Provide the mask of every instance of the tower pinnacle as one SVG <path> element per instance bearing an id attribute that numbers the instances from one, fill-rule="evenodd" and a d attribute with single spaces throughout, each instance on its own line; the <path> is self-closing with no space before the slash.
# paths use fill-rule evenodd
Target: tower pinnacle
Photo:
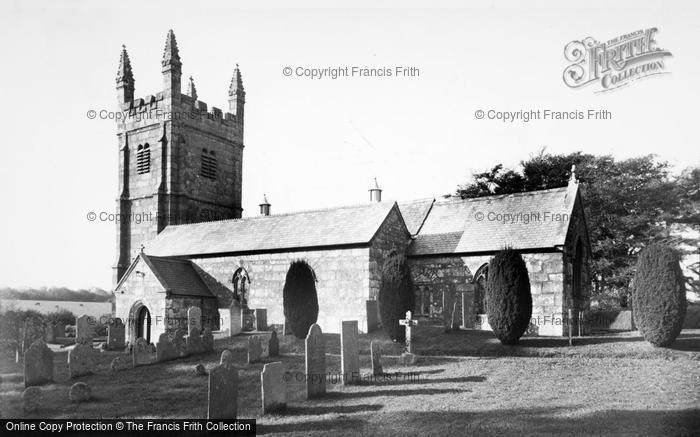
<path id="1" fill-rule="evenodd" d="M 162 63 L 163 68 L 164 72 L 168 67 L 178 68 L 181 67 L 181 63 L 178 49 L 176 39 L 174 33 L 172 29 L 170 29 L 167 34 L 166 41 Z"/>
<path id="2" fill-rule="evenodd" d="M 236 64 L 231 82 L 229 88 L 229 111 L 235 115 L 238 123 L 243 124 L 245 97 L 245 92 L 242 81 L 241 73 L 238 64 Z"/>
<path id="3" fill-rule="evenodd" d="M 196 89 L 193 78 L 190 75 L 189 79 L 188 86 L 186 94 L 190 97 L 196 101 L 198 98 Z"/>
<path id="4" fill-rule="evenodd" d="M 119 65 L 116 78 L 117 88 L 119 94 L 118 97 L 120 103 L 127 102 L 133 100 L 134 92 L 134 79 L 129 57 L 125 45 L 122 45 L 122 50 L 120 56 Z"/>

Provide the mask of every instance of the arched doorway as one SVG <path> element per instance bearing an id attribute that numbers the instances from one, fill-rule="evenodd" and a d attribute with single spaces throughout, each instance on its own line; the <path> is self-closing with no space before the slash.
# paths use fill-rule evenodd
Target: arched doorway
<path id="1" fill-rule="evenodd" d="M 151 317 L 150 312 L 144 304 L 139 310 L 137 314 L 136 323 L 136 338 L 144 338 L 147 343 L 151 343 Z"/>
<path id="2" fill-rule="evenodd" d="M 488 277 L 488 264 L 483 264 L 477 271 L 473 279 L 474 287 L 474 313 L 475 329 L 481 329 L 486 330 L 490 329 L 487 318 L 486 291 L 486 285 Z"/>

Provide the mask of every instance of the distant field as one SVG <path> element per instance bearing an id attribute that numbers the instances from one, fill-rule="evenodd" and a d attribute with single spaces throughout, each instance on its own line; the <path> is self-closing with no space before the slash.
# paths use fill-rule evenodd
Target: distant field
<path id="1" fill-rule="evenodd" d="M 3 310 L 9 309 L 26 310 L 34 310 L 43 314 L 50 313 L 62 309 L 66 309 L 72 312 L 77 316 L 84 314 L 98 318 L 103 315 L 107 314 L 111 314 L 112 307 L 110 302 L 86 302 L 64 301 L 34 300 L 4 299 L 0 299 L 0 303 Z"/>

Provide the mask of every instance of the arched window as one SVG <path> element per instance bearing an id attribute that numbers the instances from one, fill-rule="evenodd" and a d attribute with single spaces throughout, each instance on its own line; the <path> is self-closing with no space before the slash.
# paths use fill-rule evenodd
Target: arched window
<path id="1" fill-rule="evenodd" d="M 240 302 L 241 306 L 247 306 L 247 302 L 249 297 L 250 280 L 247 271 L 242 267 L 237 269 L 232 278 L 234 297 L 236 299 Z"/>
<path id="2" fill-rule="evenodd" d="M 475 285 L 474 292 L 474 310 L 475 314 L 486 314 L 487 310 L 486 305 L 486 284 L 488 277 L 488 264 L 483 264 L 477 271 L 474 277 L 473 281 Z"/>
<path id="3" fill-rule="evenodd" d="M 138 174 L 144 174 L 150 172 L 150 147 L 148 143 L 137 147 L 136 159 L 137 171 Z"/>
<path id="4" fill-rule="evenodd" d="M 205 177 L 209 179 L 216 179 L 217 175 L 217 163 L 216 156 L 214 151 L 209 151 L 206 149 L 202 149 L 201 160 L 201 168 L 200 172 L 201 176 Z"/>

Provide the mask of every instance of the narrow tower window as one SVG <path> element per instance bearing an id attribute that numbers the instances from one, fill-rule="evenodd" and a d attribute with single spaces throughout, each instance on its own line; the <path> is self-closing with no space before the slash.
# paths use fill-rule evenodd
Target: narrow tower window
<path id="1" fill-rule="evenodd" d="M 137 173 L 142 174 L 149 173 L 150 169 L 150 146 L 146 143 L 146 144 L 137 146 L 137 157 L 136 155 Z"/>
<path id="2" fill-rule="evenodd" d="M 200 175 L 209 179 L 216 179 L 217 173 L 217 163 L 215 153 L 214 151 L 209 151 L 203 148 L 201 158 L 201 170 Z"/>

